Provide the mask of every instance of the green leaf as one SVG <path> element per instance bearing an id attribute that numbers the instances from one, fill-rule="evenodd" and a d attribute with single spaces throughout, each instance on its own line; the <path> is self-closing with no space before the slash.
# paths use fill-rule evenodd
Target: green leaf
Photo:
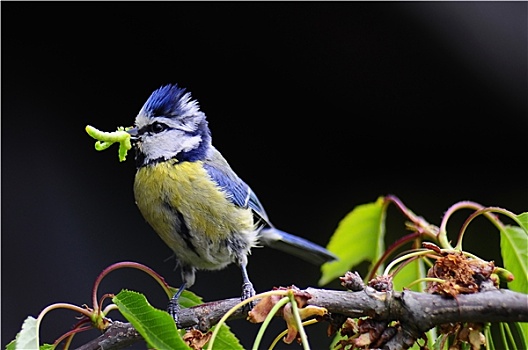
<path id="1" fill-rule="evenodd" d="M 508 283 L 508 288 L 515 291 L 528 294 L 528 213 L 524 213 L 517 216 L 521 223 L 521 227 L 515 226 L 506 226 L 500 233 L 501 251 L 504 267 L 514 275 L 514 280 Z M 519 330 L 524 341 L 528 343 L 528 323 L 518 323 Z"/>
<path id="2" fill-rule="evenodd" d="M 383 239 L 384 235 L 385 206 L 383 197 L 379 197 L 376 202 L 360 205 L 356 207 L 340 222 L 327 247 L 331 251 L 338 256 L 339 260 L 337 261 L 326 263 L 322 267 L 322 276 L 319 282 L 320 285 L 324 285 L 336 278 L 343 275 L 353 267 L 366 260 L 370 262 L 377 260 L 384 249 Z"/>
<path id="3" fill-rule="evenodd" d="M 123 290 L 113 298 L 113 302 L 118 306 L 119 310 L 123 315 L 144 338 L 150 348 L 161 349 L 190 349 L 187 345 L 181 338 L 178 332 L 174 321 L 170 315 L 166 312 L 153 308 L 142 294 L 127 290 Z"/>
<path id="4" fill-rule="evenodd" d="M 184 308 L 187 308 L 195 306 L 203 303 L 202 298 L 198 296 L 192 292 L 188 290 L 184 290 L 180 296 L 178 300 L 178 304 Z M 179 290 L 175 288 L 171 288 L 172 292 L 176 293 Z"/>
<path id="5" fill-rule="evenodd" d="M 518 216 L 518 218 L 524 226 L 524 228 L 516 226 L 506 226 L 501 230 L 500 235 L 501 252 L 505 269 L 511 272 L 515 277 L 513 281 L 508 284 L 508 288 L 514 291 L 528 294 L 528 235 L 527 231 L 528 221 L 528 213 L 524 213 Z"/>
<path id="6" fill-rule="evenodd" d="M 143 337 L 152 348 L 161 349 L 190 349 L 187 345 L 181 338 L 175 325 L 174 321 L 170 315 L 164 311 L 153 308 L 142 294 L 131 291 L 123 290 L 113 299 L 114 303 L 119 306 L 119 310 L 125 317 Z M 213 349 L 222 350 L 227 349 L 244 350 L 239 341 L 227 325 L 223 324 L 215 340 Z M 185 289 L 180 296 L 178 301 L 181 307 L 186 308 L 202 304 L 202 299 L 195 294 Z M 178 291 L 175 288 L 173 292 Z"/>
<path id="7" fill-rule="evenodd" d="M 15 350 L 15 345 L 16 341 L 14 340 L 13 340 L 7 344 L 5 348 L 5 350 Z"/>
<path id="8" fill-rule="evenodd" d="M 37 319 L 31 316 L 29 316 L 24 320 L 21 331 L 17 335 L 15 341 L 14 350 L 39 350 L 38 327 Z"/>
<path id="9" fill-rule="evenodd" d="M 521 226 L 525 231 L 528 235 L 528 211 L 517 216 L 517 219 L 520 221 L 521 225 Z"/>
<path id="10" fill-rule="evenodd" d="M 227 349 L 232 350 L 244 350 L 243 346 L 240 343 L 237 337 L 232 333 L 230 329 L 226 324 L 222 324 L 221 328 L 218 333 L 214 341 L 213 348 L 215 350 L 223 350 Z"/>

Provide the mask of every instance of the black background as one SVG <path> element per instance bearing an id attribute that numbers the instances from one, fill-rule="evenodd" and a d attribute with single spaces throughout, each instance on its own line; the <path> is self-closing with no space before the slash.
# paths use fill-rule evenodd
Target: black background
<path id="1" fill-rule="evenodd" d="M 83 129 L 87 123 L 110 132 L 120 125 L 130 125 L 149 94 L 163 84 L 177 83 L 189 89 L 208 116 L 214 143 L 242 178 L 256 191 L 276 226 L 325 245 L 338 223 L 354 207 L 390 193 L 397 196 L 416 213 L 437 225 L 448 206 L 465 199 L 518 212 L 526 211 L 528 189 L 526 173 L 527 89 L 527 2 L 332 2 L 248 2 L 214 3 L 201 2 L 59 3 L 2 2 L 2 347 L 14 337 L 27 315 L 36 316 L 44 307 L 55 302 L 90 303 L 90 291 L 97 275 L 111 263 L 127 260 L 140 262 L 154 268 L 176 287 L 181 282 L 172 262 L 163 262 L 171 253 L 143 220 L 133 201 L 134 161 L 118 163 L 116 147 L 98 154 Z M 318 268 L 271 249 L 253 249 L 248 270 L 258 292 L 280 285 L 315 286 L 320 275 Z M 236 265 L 216 273 L 200 272 L 192 290 L 209 301 L 239 295 L 241 279 Z M 138 271 L 116 271 L 103 280 L 99 295 L 126 288 L 146 292 L 153 306 L 165 308 L 164 296 L 157 284 Z M 478 219 L 464 246 L 487 259 L 498 259 L 498 235 L 491 224 Z M 73 312 L 56 310 L 44 318 L 41 341 L 50 343 L 75 322 Z M 234 320 L 231 325 L 247 348 L 259 328 Z M 389 236 L 403 235 L 403 218 L 392 208 L 389 212 Z M 310 337 L 313 348 L 328 348 L 323 325 Z M 279 321 L 267 338 L 268 343 L 282 327 Z M 98 335 L 94 331 L 78 342 Z M 449 237 L 456 238 L 456 224 Z M 455 216 L 461 221 L 469 212 Z"/>

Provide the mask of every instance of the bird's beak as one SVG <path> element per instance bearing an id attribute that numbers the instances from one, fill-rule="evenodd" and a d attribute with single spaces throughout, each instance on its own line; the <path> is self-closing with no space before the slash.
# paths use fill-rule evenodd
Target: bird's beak
<path id="1" fill-rule="evenodd" d="M 130 134 L 132 136 L 136 136 L 138 135 L 138 131 L 137 127 L 132 127 L 126 130 L 126 132 Z"/>
<path id="2" fill-rule="evenodd" d="M 130 140 L 133 142 L 131 143 L 135 143 L 139 140 L 138 133 L 139 135 L 138 130 L 136 127 L 129 128 L 131 129 L 125 130 L 125 131 L 130 134 Z"/>

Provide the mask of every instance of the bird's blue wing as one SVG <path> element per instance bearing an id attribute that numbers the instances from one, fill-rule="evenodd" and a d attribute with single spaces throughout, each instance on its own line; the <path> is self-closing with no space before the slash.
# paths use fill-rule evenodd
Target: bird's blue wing
<path id="1" fill-rule="evenodd" d="M 307 240 L 279 230 L 273 227 L 270 223 L 262 205 L 255 194 L 247 184 L 236 175 L 219 152 L 211 146 L 211 150 L 209 156 L 204 162 L 204 168 L 210 176 L 227 195 L 229 199 L 236 205 L 243 208 L 252 208 L 256 221 L 261 228 L 259 235 L 259 242 L 266 246 L 272 247 L 286 252 L 307 260 L 318 265 L 328 261 L 337 260 L 336 256 L 322 247 Z"/>
<path id="2" fill-rule="evenodd" d="M 227 194 L 229 199 L 238 206 L 246 208 L 248 207 L 249 189 L 248 185 L 243 182 L 242 180 L 237 177 L 229 176 L 226 174 L 225 170 L 213 166 L 209 164 L 205 163 L 204 167 L 208 174 Z"/>
<path id="3" fill-rule="evenodd" d="M 212 179 L 227 193 L 229 200 L 236 205 L 243 208 L 251 208 L 257 216 L 264 220 L 269 224 L 267 215 L 262 205 L 256 195 L 246 183 L 236 175 L 225 160 L 216 149 L 214 154 L 215 155 L 204 162 L 204 168 Z"/>

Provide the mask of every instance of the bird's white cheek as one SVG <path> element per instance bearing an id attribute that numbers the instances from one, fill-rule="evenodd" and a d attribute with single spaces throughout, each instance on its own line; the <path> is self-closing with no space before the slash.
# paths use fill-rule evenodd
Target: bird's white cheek
<path id="1" fill-rule="evenodd" d="M 163 140 L 150 137 L 142 142 L 140 146 L 140 149 L 145 156 L 146 160 L 153 160 L 161 158 L 167 159 L 171 158 L 177 154 L 170 148 L 171 144 L 163 141 Z"/>
<path id="2" fill-rule="evenodd" d="M 167 134 L 161 135 L 153 135 L 143 139 L 138 145 L 140 152 L 144 154 L 147 161 L 159 159 L 170 159 L 181 153 L 190 151 L 198 147 L 202 141 L 201 136 L 195 136 L 191 137 L 184 135 L 178 135 L 178 136 Z"/>
<path id="3" fill-rule="evenodd" d="M 186 152 L 196 148 L 199 146 L 202 140 L 201 136 L 196 135 L 198 136 L 188 137 L 184 139 L 181 139 L 181 142 L 180 147 L 183 152 Z"/>

